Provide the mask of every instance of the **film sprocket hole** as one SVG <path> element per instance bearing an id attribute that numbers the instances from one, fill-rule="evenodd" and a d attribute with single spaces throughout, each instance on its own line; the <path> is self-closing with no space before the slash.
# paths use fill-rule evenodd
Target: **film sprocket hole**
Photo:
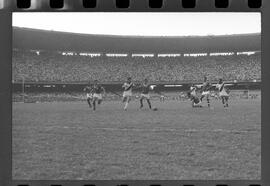
<path id="1" fill-rule="evenodd" d="M 22 9 L 27 9 L 31 7 L 31 0 L 17 0 L 17 8 Z"/>

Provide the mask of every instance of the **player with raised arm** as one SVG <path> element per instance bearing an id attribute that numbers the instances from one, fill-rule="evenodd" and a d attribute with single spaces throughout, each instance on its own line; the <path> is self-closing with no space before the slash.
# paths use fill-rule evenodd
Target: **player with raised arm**
<path id="1" fill-rule="evenodd" d="M 93 110 L 96 110 L 96 101 L 99 104 L 101 104 L 103 97 L 105 94 L 106 93 L 104 87 L 103 87 L 99 84 L 97 80 L 96 81 L 95 79 L 94 84 L 92 88 L 93 96 Z"/>
<path id="2" fill-rule="evenodd" d="M 144 79 L 144 81 L 141 86 L 142 90 L 140 97 L 140 109 L 143 108 L 143 101 L 145 98 L 148 104 L 149 108 L 149 109 L 153 109 L 152 108 L 150 100 L 150 96 L 149 93 L 151 89 L 151 85 L 148 83 L 148 79 Z"/>
<path id="3" fill-rule="evenodd" d="M 210 98 L 209 100 L 210 94 L 210 89 L 212 85 L 211 85 L 209 81 L 208 81 L 206 76 L 204 76 L 204 81 L 202 85 L 202 92 L 200 100 L 202 101 L 205 96 L 207 101 L 208 107 L 210 107 Z"/>
<path id="4" fill-rule="evenodd" d="M 224 107 L 228 107 L 229 106 L 228 103 L 229 95 L 228 91 L 225 87 L 225 84 L 221 78 L 220 77 L 218 84 L 216 86 L 217 90 L 218 88 L 220 99 L 221 97 L 222 102 Z"/>
<path id="5" fill-rule="evenodd" d="M 132 90 L 134 86 L 135 88 L 135 84 L 132 82 L 132 78 L 130 77 L 128 77 L 126 82 L 123 84 L 122 88 L 124 88 L 123 97 L 122 102 L 125 103 L 124 110 L 127 110 L 128 105 L 131 99 L 132 94 Z"/>
<path id="6" fill-rule="evenodd" d="M 92 104 L 91 103 L 93 100 L 93 95 L 92 88 L 90 82 L 89 83 L 83 90 L 85 93 L 86 91 L 87 102 L 90 108 L 92 108 Z"/>

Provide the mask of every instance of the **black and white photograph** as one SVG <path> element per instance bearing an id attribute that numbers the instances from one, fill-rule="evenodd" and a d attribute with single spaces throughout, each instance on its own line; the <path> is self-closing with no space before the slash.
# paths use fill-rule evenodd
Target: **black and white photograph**
<path id="1" fill-rule="evenodd" d="M 261 25 L 261 14 L 252 12 L 234 13 L 230 12 L 164 13 L 117 13 L 101 12 L 97 13 L 49 12 L 18 12 L 12 14 L 12 179 L 17 180 L 261 180 Z"/>

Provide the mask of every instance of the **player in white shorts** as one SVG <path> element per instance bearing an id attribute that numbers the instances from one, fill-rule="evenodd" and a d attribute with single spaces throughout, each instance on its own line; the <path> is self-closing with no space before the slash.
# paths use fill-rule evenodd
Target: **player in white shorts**
<path id="1" fill-rule="evenodd" d="M 124 104 L 125 102 L 124 110 L 126 110 L 131 99 L 132 94 L 132 90 L 135 85 L 134 84 L 132 81 L 131 77 L 128 77 L 127 82 L 124 83 L 122 87 L 123 89 L 124 87 L 123 98 L 122 100 Z"/>
<path id="2" fill-rule="evenodd" d="M 151 86 L 152 85 L 148 84 L 148 80 L 146 78 L 141 86 L 142 87 L 142 91 L 140 97 L 140 108 L 143 108 L 143 101 L 145 98 L 148 104 L 150 110 L 151 108 L 152 110 L 152 106 L 151 105 L 149 91 L 151 90 Z"/>
<path id="3" fill-rule="evenodd" d="M 93 97 L 92 88 L 90 85 L 90 82 L 89 85 L 84 88 L 83 91 L 87 93 L 86 94 L 87 102 L 90 108 L 92 107 L 91 102 L 93 101 Z"/>
<path id="4" fill-rule="evenodd" d="M 204 76 L 204 82 L 202 86 L 202 92 L 200 100 L 202 101 L 205 96 L 207 101 L 208 107 L 210 107 L 210 98 L 209 100 L 210 95 L 210 91 L 211 85 L 208 81 L 206 76 Z"/>
<path id="5" fill-rule="evenodd" d="M 101 104 L 103 97 L 102 95 L 105 95 L 105 91 L 104 87 L 103 87 L 99 84 L 98 83 L 97 79 L 96 81 L 95 79 L 94 84 L 92 88 L 93 96 L 93 110 L 96 110 L 96 101 L 99 104 Z"/>
<path id="6" fill-rule="evenodd" d="M 219 79 L 219 81 L 217 85 L 216 86 L 217 90 L 218 88 L 219 94 L 219 95 L 222 101 L 224 107 L 228 107 L 229 94 L 227 89 L 225 88 L 225 84 L 222 79 Z"/>

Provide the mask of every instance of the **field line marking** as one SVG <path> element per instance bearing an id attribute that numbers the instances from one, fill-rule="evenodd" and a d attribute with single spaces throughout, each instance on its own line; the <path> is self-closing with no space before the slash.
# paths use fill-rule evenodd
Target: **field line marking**
<path id="1" fill-rule="evenodd" d="M 100 130 L 117 131 L 127 131 L 144 132 L 185 132 L 189 133 L 194 132 L 217 132 L 234 133 L 256 133 L 261 131 L 259 130 L 254 131 L 246 130 L 233 130 L 221 129 L 209 130 L 191 129 L 174 129 L 170 128 L 168 129 L 158 128 L 150 129 L 132 128 L 92 128 L 95 130 Z"/>
<path id="2" fill-rule="evenodd" d="M 96 127 L 90 128 L 92 127 L 71 126 L 47 126 L 42 129 L 52 130 L 55 129 L 63 130 L 61 129 L 66 129 L 85 130 L 97 130 L 116 131 L 124 131 L 143 132 L 184 132 L 189 133 L 208 132 L 212 132 L 219 133 L 217 132 L 224 133 L 257 133 L 262 131 L 258 129 L 250 130 L 240 130 L 216 129 L 212 130 L 200 129 L 186 129 L 168 128 L 155 128 L 151 129 L 143 128 L 121 128 L 103 127 Z"/>

